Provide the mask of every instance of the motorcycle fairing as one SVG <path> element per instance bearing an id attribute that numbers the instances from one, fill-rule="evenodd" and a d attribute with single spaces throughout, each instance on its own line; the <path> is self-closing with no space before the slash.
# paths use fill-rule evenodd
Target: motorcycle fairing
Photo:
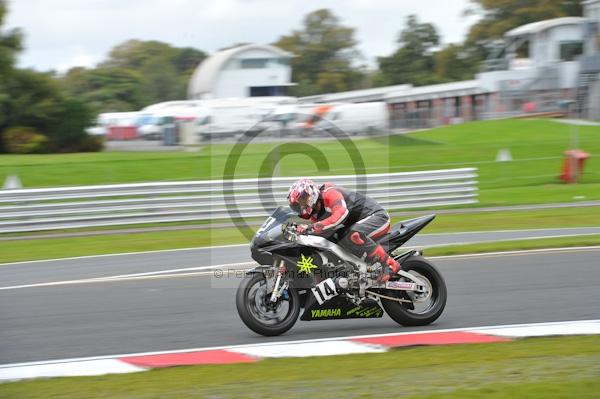
<path id="1" fill-rule="evenodd" d="M 365 301 L 359 305 L 340 295 L 334 297 L 320 305 L 312 292 L 309 291 L 303 314 L 300 319 L 304 321 L 343 319 L 352 319 L 381 318 L 383 315 L 383 310 L 376 301 Z"/>

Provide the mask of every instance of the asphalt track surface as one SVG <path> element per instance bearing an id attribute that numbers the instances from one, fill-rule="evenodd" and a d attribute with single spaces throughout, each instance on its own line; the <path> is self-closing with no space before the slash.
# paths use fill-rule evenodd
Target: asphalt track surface
<path id="1" fill-rule="evenodd" d="M 449 294 L 447 307 L 441 318 L 431 326 L 412 329 L 400 327 L 385 315 L 382 319 L 299 322 L 284 336 L 273 338 L 260 337 L 248 330 L 237 317 L 234 301 L 236 278 L 215 278 L 211 271 L 204 274 L 178 274 L 156 278 L 78 283 L 53 286 L 0 290 L 0 364 L 88 356 L 119 354 L 241 344 L 418 330 L 569 320 L 600 319 L 600 248 L 589 249 L 441 258 L 434 261 L 446 278 Z M 9 271 L 27 264 L 0 267 L 2 278 Z M 112 263 L 117 257 L 83 259 Z M 46 269 L 47 263 L 37 263 L 38 270 Z"/>
<path id="2" fill-rule="evenodd" d="M 54 281 L 95 278 L 127 274 L 142 273 L 174 269 L 184 269 L 247 262 L 251 261 L 248 245 L 232 245 L 223 247 L 197 248 L 186 250 L 160 251 L 149 253 L 98 256 L 37 262 L 21 262 L 17 264 L 0 265 L 0 287 L 5 286 L 40 283 Z M 423 248 L 444 245 L 487 242 L 545 237 L 562 237 L 587 234 L 600 234 L 600 227 L 584 227 L 580 228 L 544 229 L 454 233 L 420 234 L 411 239 L 405 246 Z"/>

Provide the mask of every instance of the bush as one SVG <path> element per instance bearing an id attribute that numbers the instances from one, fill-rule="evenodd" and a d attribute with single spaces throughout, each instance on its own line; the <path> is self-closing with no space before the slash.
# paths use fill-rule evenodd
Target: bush
<path id="1" fill-rule="evenodd" d="M 3 133 L 3 140 L 5 148 L 11 153 L 20 154 L 35 154 L 47 152 L 48 139 L 33 128 L 20 126 L 6 129 Z"/>
<path id="2" fill-rule="evenodd" d="M 104 139 L 100 136 L 96 136 L 88 135 L 81 140 L 79 150 L 82 152 L 98 152 L 104 150 Z"/>
<path id="3" fill-rule="evenodd" d="M 61 109 L 56 118 L 56 122 L 48 131 L 48 135 L 51 141 L 51 144 L 55 152 L 68 152 L 91 151 L 83 148 L 88 146 L 88 136 L 84 129 L 91 124 L 92 116 L 91 112 L 85 104 L 79 101 L 72 99 L 67 99 L 60 104 Z M 90 145 L 90 149 L 98 145 L 93 139 Z"/>

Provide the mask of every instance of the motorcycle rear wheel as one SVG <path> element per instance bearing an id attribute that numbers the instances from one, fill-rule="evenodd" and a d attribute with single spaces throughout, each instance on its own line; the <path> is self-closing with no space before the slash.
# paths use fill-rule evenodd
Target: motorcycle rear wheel
<path id="1" fill-rule="evenodd" d="M 254 273 L 244 277 L 239 286 L 236 295 L 236 305 L 239 316 L 246 326 L 256 333 L 266 336 L 275 336 L 283 334 L 291 328 L 297 321 L 300 311 L 300 299 L 297 291 L 293 289 L 288 289 L 288 300 L 280 299 L 274 307 L 270 302 L 270 294 L 266 290 L 266 277 L 261 273 Z M 282 308 L 283 316 L 277 314 L 277 311 L 287 303 L 287 310 Z"/>
<path id="2" fill-rule="evenodd" d="M 435 266 L 422 257 L 412 257 L 402 262 L 402 270 L 415 273 L 417 277 L 423 277 L 431 286 L 431 303 L 425 304 L 426 308 L 422 310 L 416 309 L 416 305 L 422 305 L 419 303 L 402 303 L 392 300 L 382 299 L 382 305 L 388 315 L 395 321 L 401 325 L 406 326 L 422 326 L 430 324 L 440 317 L 445 307 L 447 298 L 447 289 L 444 279 Z M 410 299 L 409 295 L 403 292 L 391 290 L 385 290 L 381 292 L 389 296 L 393 296 L 405 299 Z"/>

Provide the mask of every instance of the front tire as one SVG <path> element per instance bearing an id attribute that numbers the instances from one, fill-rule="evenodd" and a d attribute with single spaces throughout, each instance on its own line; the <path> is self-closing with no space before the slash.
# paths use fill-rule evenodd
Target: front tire
<path id="1" fill-rule="evenodd" d="M 416 305 L 423 305 L 419 302 L 407 303 L 402 303 L 395 301 L 386 299 L 382 299 L 382 305 L 388 315 L 396 322 L 404 326 L 422 326 L 430 324 L 440 317 L 445 307 L 447 298 L 447 291 L 445 282 L 442 276 L 436 268 L 432 264 L 422 257 L 415 256 L 405 260 L 402 264 L 402 270 L 415 273 L 417 277 L 423 277 L 430 283 L 431 289 L 431 302 L 425 305 L 424 309 L 419 309 Z M 404 299 L 411 299 L 408 293 L 400 291 L 388 290 L 384 290 L 385 295 L 398 297 Z"/>
<path id="2" fill-rule="evenodd" d="M 266 289 L 266 277 L 261 273 L 254 273 L 244 277 L 239 286 L 236 295 L 236 305 L 239 316 L 246 326 L 256 333 L 266 336 L 275 336 L 283 334 L 291 328 L 297 321 L 300 311 L 300 299 L 297 291 L 292 288 L 288 289 L 288 300 L 280 299 L 274 307 L 270 302 L 270 294 Z"/>

